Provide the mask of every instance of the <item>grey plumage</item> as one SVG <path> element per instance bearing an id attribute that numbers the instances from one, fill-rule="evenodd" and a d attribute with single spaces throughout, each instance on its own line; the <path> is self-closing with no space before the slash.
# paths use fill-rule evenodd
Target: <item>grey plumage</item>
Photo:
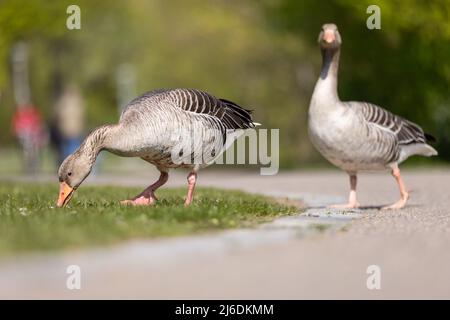
<path id="1" fill-rule="evenodd" d="M 337 166 L 349 172 L 356 172 L 362 170 L 376 170 L 389 168 L 405 160 L 410 156 L 416 154 L 430 156 L 438 153 L 427 143 L 427 136 L 418 125 L 371 103 L 363 102 L 342 102 L 339 98 L 337 92 L 337 77 L 340 51 L 339 47 L 331 47 L 322 50 L 324 60 L 321 75 L 317 83 L 311 100 L 309 112 L 309 131 L 311 140 L 318 150 L 331 162 Z"/>
<path id="2" fill-rule="evenodd" d="M 229 134 L 238 129 L 247 129 L 255 126 L 252 120 L 251 111 L 243 108 L 233 102 L 215 97 L 205 92 L 194 89 L 165 89 L 151 91 L 140 96 L 133 100 L 124 108 L 118 124 L 99 128 L 85 143 L 106 149 L 121 156 L 137 156 L 157 166 L 161 171 L 165 171 L 169 168 L 182 167 L 202 167 L 211 163 L 192 163 L 194 153 L 201 156 L 210 155 L 211 159 L 218 156 L 226 147 Z M 188 146 L 189 154 L 181 155 L 185 161 L 181 163 L 173 163 L 173 149 L 181 145 Z M 89 143 L 94 139 L 103 141 L 100 143 Z"/>
<path id="3" fill-rule="evenodd" d="M 396 135 L 399 145 L 408 145 L 414 143 L 426 143 L 427 139 L 422 129 L 418 125 L 407 120 L 373 104 L 363 102 L 353 104 L 349 103 L 350 107 L 359 108 L 365 119 L 368 123 L 372 123 L 380 126 L 392 132 Z"/>
<path id="4" fill-rule="evenodd" d="M 340 49 L 342 40 L 335 24 L 324 24 L 318 38 L 322 54 L 322 69 L 310 102 L 308 118 L 308 128 L 311 141 L 319 152 L 329 161 L 349 174 L 351 190 L 348 203 L 336 207 L 355 208 L 359 206 L 356 197 L 357 172 L 368 170 L 381 170 L 390 169 L 399 186 L 401 198 L 398 202 L 385 208 L 396 209 L 404 207 L 409 196 L 408 192 L 403 182 L 398 165 L 412 155 L 421 155 L 428 156 L 437 155 L 436 149 L 427 144 L 427 140 L 434 140 L 431 136 L 427 134 L 416 124 L 392 113 L 376 105 L 365 102 L 342 102 L 339 98 L 337 90 Z"/>
<path id="5" fill-rule="evenodd" d="M 190 172 L 187 179 L 188 189 L 185 205 L 190 205 L 193 199 L 198 170 L 212 163 L 234 140 L 242 131 L 236 130 L 254 128 L 250 110 L 246 110 L 235 103 L 224 99 L 219 99 L 207 93 L 193 89 L 172 89 L 151 91 L 133 100 L 124 108 L 118 124 L 102 126 L 93 131 L 73 154 L 66 158 L 60 167 L 58 174 L 60 182 L 60 193 L 57 204 L 59 207 L 67 205 L 74 192 L 89 174 L 99 152 L 104 149 L 121 156 L 138 157 L 155 165 L 161 173 L 159 179 L 134 198 L 122 201 L 123 204 L 142 205 L 152 205 L 156 200 L 154 193 L 157 189 L 167 182 L 169 169 L 181 167 L 189 168 Z"/>
<path id="6" fill-rule="evenodd" d="M 205 92 L 194 89 L 158 89 L 160 90 L 151 91 L 131 101 L 125 108 L 121 116 L 121 120 L 127 115 L 128 111 L 141 105 L 148 106 L 157 106 L 160 102 L 177 107 L 185 111 L 212 117 L 214 121 L 218 121 L 227 129 L 245 129 L 254 127 L 251 116 L 251 111 L 243 108 L 235 103 L 225 99 L 217 98 Z"/>

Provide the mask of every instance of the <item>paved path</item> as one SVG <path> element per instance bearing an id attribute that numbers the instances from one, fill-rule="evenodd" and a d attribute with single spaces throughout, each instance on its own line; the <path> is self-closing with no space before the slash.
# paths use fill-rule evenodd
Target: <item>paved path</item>
<path id="1" fill-rule="evenodd" d="M 277 298 L 450 298 L 450 169 L 437 169 L 429 171 L 404 171 L 404 178 L 412 193 L 408 207 L 399 211 L 381 211 L 371 208 L 348 213 L 331 212 L 321 207 L 332 202 L 344 201 L 347 195 L 347 177 L 342 173 L 333 171 L 319 172 L 285 172 L 273 177 L 262 177 L 255 174 L 206 171 L 200 176 L 200 184 L 228 188 L 239 188 L 253 192 L 303 199 L 311 208 L 299 217 L 283 218 L 253 230 L 237 230 L 207 235 L 150 241 L 135 241 L 115 247 L 43 256 L 27 256 L 0 263 L 0 298 L 47 298 L 51 297 L 72 298 L 259 298 Z M 397 200 L 398 194 L 394 181 L 388 174 L 368 174 L 360 176 L 359 199 L 364 206 L 372 207 L 386 204 Z M 82 272 L 82 290 L 71 290 L 66 289 L 66 267 L 72 264 L 80 265 Z M 381 290 L 368 290 L 366 286 L 368 265 L 378 265 L 381 271 Z M 120 179 L 121 184 L 144 185 L 155 175 L 150 173 L 145 177 Z M 104 184 L 117 182 L 116 178 L 97 177 L 89 182 Z M 169 185 L 184 185 L 185 177 L 175 173 Z M 313 232 L 328 227 L 324 232 Z"/>

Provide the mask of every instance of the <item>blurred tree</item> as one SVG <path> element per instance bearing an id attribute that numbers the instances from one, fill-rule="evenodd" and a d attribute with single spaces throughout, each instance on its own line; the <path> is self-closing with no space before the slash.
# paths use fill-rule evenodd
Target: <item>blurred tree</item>
<path id="1" fill-rule="evenodd" d="M 142 93 L 156 88 L 193 87 L 206 90 L 217 96 L 224 97 L 255 110 L 255 119 L 268 128 L 280 128 L 281 162 L 284 167 L 298 166 L 302 162 L 322 159 L 315 152 L 309 142 L 306 130 L 306 121 L 309 99 L 320 68 L 320 56 L 316 41 L 321 24 L 327 21 L 335 21 L 340 28 L 344 39 L 340 92 L 343 99 L 362 99 L 372 101 L 422 124 L 448 146 L 442 136 L 449 136 L 449 113 L 438 111 L 449 108 L 449 38 L 448 1 L 361 1 L 357 4 L 349 0 L 320 1 L 270 0 L 259 2 L 231 0 L 149 1 L 136 0 L 100 1 L 78 0 L 77 4 L 81 9 L 81 30 L 66 29 L 67 7 L 73 1 L 19 0 L 4 0 L 0 4 L 0 144 L 11 144 L 12 138 L 8 129 L 14 105 L 9 68 L 9 57 L 12 45 L 19 40 L 27 41 L 30 49 L 30 77 L 32 98 L 48 118 L 57 93 L 68 81 L 78 84 L 85 98 L 88 128 L 105 123 L 117 121 L 117 72 L 122 64 L 134 66 L 137 92 Z M 382 30 L 369 31 L 365 28 L 366 8 L 369 2 L 381 5 Z"/>
<path id="2" fill-rule="evenodd" d="M 113 25 L 118 29 L 130 19 L 122 17 L 127 14 L 121 3 L 94 2 L 85 0 L 78 1 L 78 5 L 82 8 L 81 12 L 82 20 L 86 22 L 86 32 L 82 33 L 82 30 L 68 30 L 66 26 L 66 20 L 68 16 L 66 9 L 73 1 L 17 0 L 5 0 L 0 3 L 0 90 L 1 94 L 0 105 L 0 123 L 1 129 L 0 144 L 11 142 L 11 135 L 8 129 L 14 105 L 11 76 L 9 71 L 10 67 L 10 52 L 15 42 L 22 41 L 28 43 L 30 50 L 30 76 L 32 100 L 43 109 L 44 114 L 48 115 L 56 98 L 66 83 L 75 81 L 81 84 L 83 88 L 89 88 L 92 80 L 92 74 L 83 71 L 96 69 L 94 57 L 83 57 L 87 48 L 92 46 L 98 41 L 88 37 L 92 35 L 102 39 L 102 27 Z M 121 54 L 122 50 L 111 50 L 112 54 L 105 54 L 102 58 L 105 63 L 115 63 L 108 58 L 115 57 L 116 52 Z M 107 21 L 100 24 L 99 29 L 94 23 L 99 20 Z M 113 93 L 109 92 L 99 99 L 110 97 Z M 99 73 L 104 74 L 109 70 L 102 69 Z M 96 92 L 95 96 L 102 96 Z"/>
<path id="3" fill-rule="evenodd" d="M 66 7 L 71 3 L 67 1 L 50 2 L 42 0 L 33 0 L 29 10 L 22 10 L 28 0 L 3 1 L 0 5 L 0 31 L 8 35 L 0 46 L 2 61 L 0 69 L 0 90 L 5 93 L 0 103 L 0 128 L 6 128 L 12 110 L 11 87 L 8 71 L 8 56 L 12 43 L 19 38 L 29 42 L 30 50 L 32 95 L 48 116 L 56 94 L 68 81 L 79 83 L 86 98 L 88 128 L 104 123 L 117 121 L 116 75 L 119 67 L 125 63 L 135 67 L 137 91 L 141 93 L 155 88 L 172 87 L 193 87 L 206 90 L 217 96 L 228 98 L 255 110 L 255 118 L 265 126 L 282 129 L 282 158 L 285 165 L 295 165 L 298 160 L 306 157 L 311 148 L 298 127 L 306 122 L 305 110 L 309 92 L 298 90 L 298 69 L 307 70 L 312 75 L 310 62 L 298 57 L 304 52 L 302 43 L 294 35 L 273 33 L 266 23 L 263 13 L 258 5 L 236 1 L 217 0 L 205 2 L 200 0 L 146 1 L 139 0 L 107 2 L 77 1 L 81 11 L 81 30 L 66 30 Z M 12 137 L 2 132 L 0 143 L 9 143 Z"/>

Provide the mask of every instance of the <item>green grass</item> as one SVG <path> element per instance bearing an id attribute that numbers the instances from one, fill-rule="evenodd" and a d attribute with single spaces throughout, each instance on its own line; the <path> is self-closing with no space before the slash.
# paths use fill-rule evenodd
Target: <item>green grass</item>
<path id="1" fill-rule="evenodd" d="M 163 189 L 157 192 L 158 202 L 154 207 L 136 207 L 119 205 L 118 201 L 139 193 L 140 189 L 104 186 L 100 187 L 83 186 L 77 191 L 68 207 L 62 209 L 54 207 L 58 191 L 58 185 L 31 185 L 11 183 L 0 183 L 0 256 L 10 255 L 25 251 L 69 249 L 90 246 L 114 244 L 127 239 L 138 238 L 147 238 L 182 235 L 229 228 L 249 226 L 270 220 L 277 216 L 290 214 L 299 210 L 294 207 L 281 204 L 272 199 L 242 192 L 205 188 L 198 188 L 194 202 L 189 208 L 184 208 L 183 201 L 186 189 Z"/>

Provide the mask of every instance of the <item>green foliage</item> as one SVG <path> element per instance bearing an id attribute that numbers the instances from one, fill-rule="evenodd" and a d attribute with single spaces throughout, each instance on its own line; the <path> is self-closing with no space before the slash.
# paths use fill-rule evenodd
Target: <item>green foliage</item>
<path id="1" fill-rule="evenodd" d="M 340 77 L 340 92 L 343 99 L 368 100 L 419 123 L 440 139 L 439 152 L 450 158 L 450 118 L 449 114 L 450 50 L 449 1 L 398 0 L 394 1 L 358 1 L 344 0 L 322 1 L 305 0 L 263 1 L 198 0 L 144 1 L 139 0 L 101 1 L 76 1 L 81 9 L 82 30 L 66 30 L 66 8 L 72 1 L 20 0 L 5 0 L 0 3 L 0 144 L 10 144 L 12 140 L 9 124 L 14 105 L 9 63 L 9 54 L 14 41 L 25 40 L 31 48 L 30 77 L 33 100 L 48 119 L 55 99 L 55 88 L 66 82 L 78 82 L 86 99 L 88 111 L 88 129 L 109 122 L 116 122 L 118 117 L 115 79 L 118 66 L 124 62 L 133 64 L 137 71 L 137 94 L 156 88 L 195 87 L 232 100 L 255 111 L 255 120 L 268 128 L 280 128 L 281 163 L 284 167 L 295 166 L 302 162 L 320 159 L 308 141 L 306 127 L 309 99 L 320 68 L 320 56 L 316 41 L 320 27 L 324 22 L 333 21 L 339 25 L 344 41 Z M 366 28 L 366 9 L 368 4 L 378 4 L 381 8 L 382 29 L 371 31 Z"/>
<path id="2" fill-rule="evenodd" d="M 184 208 L 183 203 L 184 189 L 163 189 L 157 192 L 159 200 L 154 207 L 136 207 L 119 205 L 119 200 L 138 194 L 138 189 L 111 187 L 81 187 L 67 208 L 59 209 L 54 207 L 58 190 L 56 186 L 44 185 L 0 184 L 0 255 L 11 254 L 24 251 L 39 250 L 52 250 L 111 244 L 131 238 L 147 238 L 178 235 L 254 225 L 272 219 L 277 216 L 297 212 L 296 208 L 285 206 L 265 197 L 241 192 L 199 188 L 194 203 L 188 208 Z"/>

